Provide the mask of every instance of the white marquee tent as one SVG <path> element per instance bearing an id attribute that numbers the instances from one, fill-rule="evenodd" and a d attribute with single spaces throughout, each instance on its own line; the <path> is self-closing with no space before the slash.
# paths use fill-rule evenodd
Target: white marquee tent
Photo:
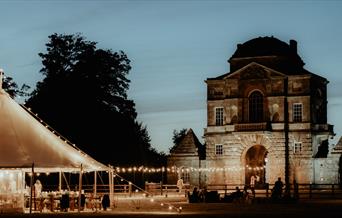
<path id="1" fill-rule="evenodd" d="M 98 162 L 83 152 L 69 144 L 53 133 L 18 104 L 4 91 L 0 89 L 0 168 L 17 168 L 30 170 L 33 162 L 36 171 L 45 172 L 58 172 L 62 169 L 65 171 L 78 171 L 82 163 L 83 170 L 90 171 L 106 170 L 108 167 Z"/>
<path id="2" fill-rule="evenodd" d="M 84 171 L 105 171 L 110 169 L 92 158 L 67 141 L 53 133 L 49 128 L 39 121 L 26 110 L 12 99 L 1 87 L 2 79 L 0 74 L 0 211 L 7 204 L 14 208 L 23 208 L 23 193 L 25 184 L 24 180 L 25 172 L 31 172 L 33 164 L 35 172 L 80 172 L 81 166 Z"/>

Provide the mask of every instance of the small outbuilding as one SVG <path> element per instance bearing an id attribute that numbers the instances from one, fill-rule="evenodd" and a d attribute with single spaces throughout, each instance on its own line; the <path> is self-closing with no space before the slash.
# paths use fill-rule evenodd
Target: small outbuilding
<path id="1" fill-rule="evenodd" d="M 205 180 L 205 175 L 201 173 L 200 169 L 205 167 L 205 145 L 201 144 L 197 137 L 191 128 L 190 128 L 183 137 L 178 144 L 173 147 L 167 160 L 167 166 L 170 170 L 168 172 L 167 178 L 168 184 L 176 184 L 178 179 L 182 178 L 184 183 L 189 184 L 193 186 L 198 186 L 200 187 Z"/>

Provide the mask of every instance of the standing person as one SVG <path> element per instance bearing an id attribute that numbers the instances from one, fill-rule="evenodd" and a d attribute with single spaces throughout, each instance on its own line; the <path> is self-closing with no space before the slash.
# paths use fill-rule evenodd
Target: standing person
<path id="1" fill-rule="evenodd" d="M 275 183 L 272 194 L 272 197 L 277 200 L 277 199 L 281 199 L 282 195 L 283 183 L 281 180 L 281 177 L 278 177 L 278 179 Z"/>
<path id="2" fill-rule="evenodd" d="M 110 199 L 108 194 L 104 194 L 101 201 L 103 210 L 106 211 L 108 207 L 109 208 L 110 206 Z"/>
<path id="3" fill-rule="evenodd" d="M 41 196 L 42 189 L 42 185 L 39 179 L 37 179 L 34 185 L 35 195 L 36 199 L 37 198 Z"/>
<path id="4" fill-rule="evenodd" d="M 183 185 L 184 187 L 183 179 L 181 178 L 179 178 L 177 182 L 177 187 L 180 194 L 182 191 Z"/>
<path id="5" fill-rule="evenodd" d="M 253 197 L 255 197 L 255 184 L 256 178 L 253 174 L 250 179 L 250 186 Z"/>
<path id="6" fill-rule="evenodd" d="M 252 175 L 250 179 L 250 185 L 251 189 L 254 188 L 255 184 L 255 181 L 256 179 L 254 175 Z"/>
<path id="7" fill-rule="evenodd" d="M 298 184 L 294 178 L 293 184 L 294 188 L 294 199 L 297 199 L 295 200 L 299 199 L 299 189 Z"/>

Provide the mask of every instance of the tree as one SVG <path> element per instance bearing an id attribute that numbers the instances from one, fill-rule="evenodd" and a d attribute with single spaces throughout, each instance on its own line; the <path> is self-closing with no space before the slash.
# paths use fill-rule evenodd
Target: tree
<path id="1" fill-rule="evenodd" d="M 5 76 L 3 80 L 2 87 L 12 98 L 14 98 L 18 96 L 24 97 L 25 96 L 29 96 L 28 91 L 30 87 L 28 85 L 24 84 L 23 84 L 21 88 L 19 89 L 17 84 L 14 81 L 12 77 Z"/>
<path id="2" fill-rule="evenodd" d="M 178 132 L 175 128 L 173 131 L 173 135 L 172 139 L 174 144 L 169 150 L 170 153 L 174 150 L 177 145 L 179 144 L 186 134 L 187 130 L 188 129 L 184 128 L 182 129 L 179 131 Z"/>
<path id="3" fill-rule="evenodd" d="M 156 153 L 150 144 L 150 139 L 145 126 L 135 120 L 137 115 L 134 102 L 127 97 L 127 91 L 129 87 L 127 76 L 131 68 L 130 61 L 124 52 L 116 52 L 100 49 L 96 47 L 97 42 L 87 41 L 80 34 L 64 35 L 55 33 L 49 36 L 49 41 L 46 45 L 47 49 L 46 53 L 38 53 L 42 60 L 43 67 L 40 71 L 45 77 L 42 81 L 38 82 L 36 88 L 32 93 L 26 104 L 46 122 L 61 134 L 86 152 L 105 164 L 120 165 L 142 164 L 149 161 L 150 155 Z"/>

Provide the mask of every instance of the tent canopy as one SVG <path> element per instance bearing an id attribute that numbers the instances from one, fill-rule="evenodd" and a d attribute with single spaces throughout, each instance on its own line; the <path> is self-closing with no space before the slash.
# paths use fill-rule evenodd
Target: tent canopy
<path id="1" fill-rule="evenodd" d="M 65 171 L 63 172 L 80 171 L 81 163 L 84 171 L 104 171 L 110 168 L 98 162 L 74 146 L 69 144 L 53 133 L 45 126 L 37 120 L 28 112 L 17 103 L 0 87 L 0 168 L 4 168 L 15 169 L 20 168 L 26 171 L 30 171 L 33 163 L 35 171 L 40 172 L 56 172 Z"/>

